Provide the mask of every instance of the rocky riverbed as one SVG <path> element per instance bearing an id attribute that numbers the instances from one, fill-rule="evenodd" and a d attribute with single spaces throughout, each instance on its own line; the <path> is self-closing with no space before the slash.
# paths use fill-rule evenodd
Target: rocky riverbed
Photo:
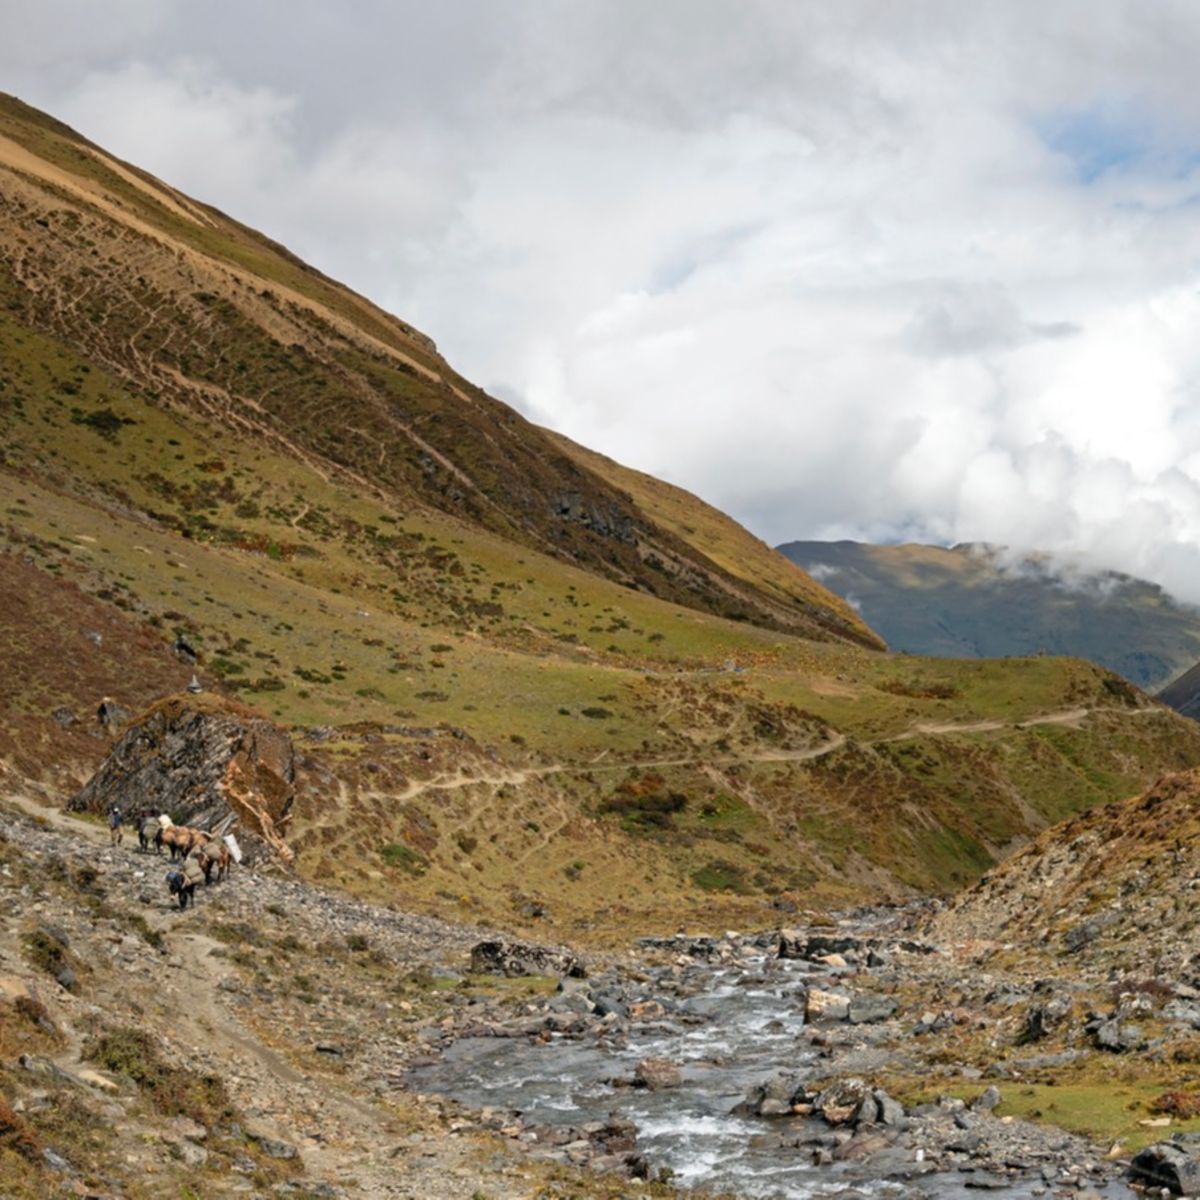
<path id="1" fill-rule="evenodd" d="M 538 1011 L 490 1024 L 468 1019 L 426 1034 L 433 1053 L 410 1072 L 413 1086 L 454 1097 L 548 1162 L 582 1162 L 750 1197 L 809 1196 L 863 1189 L 933 1197 L 996 1189 L 1031 1197 L 1052 1193 L 1125 1195 L 1131 1182 L 1189 1192 L 1200 1175 L 1200 1135 L 1184 1132 L 1141 1155 L 1000 1112 L 1005 1091 L 1022 1091 L 1024 1077 L 1064 1055 L 1004 1054 L 1029 1036 L 1019 1023 L 1048 1019 L 1036 985 L 982 976 L 959 988 L 956 1007 L 911 1011 L 912 991 L 940 997 L 957 970 L 953 958 L 907 931 L 914 914 L 876 911 L 845 920 L 838 929 L 643 941 L 646 966 L 637 972 L 600 971 L 585 979 L 567 976 Z M 996 1052 L 987 1067 L 976 1066 L 970 1035 L 988 1032 L 998 994 L 1002 1007 L 1021 1009 L 1012 1039 L 1002 1020 L 982 1043 Z M 1080 1031 L 1101 1052 L 1125 1049 L 1096 1038 L 1097 1029 L 1123 1025 L 1117 1014 L 1093 1015 Z M 873 1080 L 902 1079 L 906 1091 L 932 1094 L 903 1104 Z M 947 1090 L 920 1087 L 933 1058 Z M 1177 1001 L 1172 1011 L 1188 1026 L 1191 1008 Z M 959 1063 L 944 1054 L 956 1037 L 962 1043 Z"/>
<path id="2" fill-rule="evenodd" d="M 1000 1188 L 1018 1196 L 1125 1194 L 1136 1162 L 1143 1182 L 1192 1195 L 1200 1191 L 1197 1122 L 1145 1109 L 1144 1078 L 1186 1100 L 1196 1068 L 1196 981 L 1091 979 L 1068 963 L 1053 977 L 997 958 L 996 947 L 931 945 L 919 909 L 858 912 L 836 922 L 814 917 L 795 930 L 645 940 L 607 960 L 364 904 L 271 872 L 237 870 L 184 914 L 171 907 L 161 877 L 166 864 L 129 847 L 109 848 L 103 829 L 52 813 L 53 826 L 0 812 L 0 1079 L 15 1119 L 40 1137 L 39 1178 L 84 1194 L 130 1198 L 176 1195 L 181 1178 L 208 1195 L 300 1195 L 386 1197 L 667 1196 L 681 1190 L 751 1197 L 848 1195 L 947 1196 Z M 168 1060 L 223 1080 L 229 1114 L 206 1123 L 158 1109 L 143 1084 L 96 1063 L 91 1039 L 134 1027 Z M 1094 1140 L 1029 1120 L 1030 1096 L 1056 1084 L 1141 1107 L 1127 1123 L 1140 1140 Z"/>

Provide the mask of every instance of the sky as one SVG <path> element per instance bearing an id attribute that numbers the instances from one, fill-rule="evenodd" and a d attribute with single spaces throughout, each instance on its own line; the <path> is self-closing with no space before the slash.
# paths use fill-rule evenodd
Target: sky
<path id="1" fill-rule="evenodd" d="M 773 543 L 796 539 L 982 541 L 1038 549 L 1147 577 L 1200 604 L 1200 7 L 1191 0 L 1012 0 L 984 5 L 952 0 L 508 0 L 205 0 L 0 0 L 0 86 L 65 120 L 104 147 L 263 231 L 430 334 L 456 369 L 535 419 L 624 462 L 691 489 Z"/>

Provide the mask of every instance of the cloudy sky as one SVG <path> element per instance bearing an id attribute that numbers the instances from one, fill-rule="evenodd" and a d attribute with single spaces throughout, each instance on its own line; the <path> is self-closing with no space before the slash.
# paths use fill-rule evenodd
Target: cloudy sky
<path id="1" fill-rule="evenodd" d="M 611 455 L 697 491 L 773 542 L 805 537 L 991 541 L 1071 553 L 1150 577 L 1200 603 L 1200 7 L 1191 0 L 1003 0 L 653 0 L 237 0 L 0 0 L 0 86 L 54 113 L 110 149 L 270 234 L 431 334 L 458 369 L 535 418 Z"/>

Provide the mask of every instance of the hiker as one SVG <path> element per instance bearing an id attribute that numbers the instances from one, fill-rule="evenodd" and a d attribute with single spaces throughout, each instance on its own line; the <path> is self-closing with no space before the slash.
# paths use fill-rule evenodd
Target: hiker
<path id="1" fill-rule="evenodd" d="M 110 836 L 111 844 L 115 847 L 120 845 L 123 839 L 123 815 L 118 807 L 113 806 L 108 815 L 108 822 L 110 830 Z"/>
<path id="2" fill-rule="evenodd" d="M 211 884 L 214 868 L 216 869 L 218 882 L 223 880 L 228 871 L 231 858 L 230 850 L 220 837 L 211 836 L 194 850 L 204 871 L 206 886 Z"/>

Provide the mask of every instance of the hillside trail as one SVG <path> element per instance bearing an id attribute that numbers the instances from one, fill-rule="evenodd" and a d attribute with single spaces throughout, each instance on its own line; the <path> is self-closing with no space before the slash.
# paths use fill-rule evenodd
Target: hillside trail
<path id="1" fill-rule="evenodd" d="M 813 761 L 837 752 L 849 742 L 847 735 L 839 733 L 819 745 L 802 749 L 764 749 L 737 755 L 718 756 L 703 754 L 678 755 L 651 759 L 602 761 L 607 751 L 584 763 L 555 762 L 508 770 L 487 775 L 475 775 L 462 769 L 452 774 L 410 782 L 394 799 L 406 802 L 428 792 L 460 789 L 477 785 L 491 786 L 520 785 L 529 781 L 559 774 L 583 774 L 627 771 L 632 768 L 645 769 L 692 766 L 705 768 L 753 763 L 772 763 Z M 900 733 L 861 742 L 865 746 L 883 745 L 925 736 L 995 732 L 1007 729 L 1020 730 L 1043 726 L 1081 727 L 1086 718 L 1098 712 L 1117 713 L 1127 718 L 1156 715 L 1162 709 L 1149 706 L 1132 710 L 1079 707 L 1052 711 L 1014 721 L 988 720 L 961 722 L 918 722 Z"/>
<path id="2" fill-rule="evenodd" d="M 353 1170 L 362 1176 L 364 1142 L 375 1147 L 397 1138 L 401 1131 L 385 1113 L 341 1089 L 331 1089 L 327 1080 L 314 1081 L 293 1067 L 282 1054 L 266 1044 L 256 1032 L 246 1026 L 223 997 L 222 984 L 236 977 L 219 956 L 224 947 L 206 934 L 180 927 L 178 912 L 171 908 L 149 910 L 145 917 L 150 928 L 168 938 L 173 961 L 158 988 L 158 997 L 172 1014 L 173 1034 L 192 1045 L 195 1053 L 217 1056 L 216 1070 L 238 1079 L 232 1086 L 265 1135 L 291 1143 L 304 1141 L 304 1160 L 317 1173 L 334 1176 Z M 7 792 L 4 798 L 14 807 L 59 832 L 102 846 L 110 846 L 108 828 L 43 804 L 26 794 Z M 76 1074 L 89 1066 L 82 1058 L 82 1036 L 74 1035 L 55 1060 L 59 1067 Z M 299 1109 L 313 1113 L 312 1126 L 323 1131 L 319 1142 L 274 1115 Z M 137 834 L 126 828 L 122 847 L 136 853 Z"/>
<path id="3" fill-rule="evenodd" d="M 353 1172 L 363 1185 L 375 1165 L 367 1151 L 395 1143 L 403 1131 L 388 1115 L 326 1079 L 314 1079 L 292 1066 L 284 1055 L 270 1046 L 223 1001 L 222 983 L 237 978 L 219 956 L 223 946 L 204 933 L 180 930 L 173 913 L 163 912 L 150 919 L 151 927 L 170 935 L 172 950 L 181 963 L 178 983 L 167 982 L 161 998 L 177 1016 L 176 1035 L 217 1058 L 242 1109 L 254 1117 L 257 1132 L 291 1144 L 300 1144 L 307 1169 L 319 1176 L 336 1178 Z M 380 1179 L 365 1194 L 385 1194 Z"/>
<path id="4" fill-rule="evenodd" d="M 93 822 L 67 812 L 61 807 L 61 803 L 48 798 L 44 803 L 22 792 L 5 791 L 4 799 L 26 815 L 45 823 L 57 831 L 100 844 L 109 845 L 110 837 L 107 828 Z M 132 835 L 133 845 L 137 846 L 137 834 L 126 826 L 125 833 L 126 840 Z"/>

